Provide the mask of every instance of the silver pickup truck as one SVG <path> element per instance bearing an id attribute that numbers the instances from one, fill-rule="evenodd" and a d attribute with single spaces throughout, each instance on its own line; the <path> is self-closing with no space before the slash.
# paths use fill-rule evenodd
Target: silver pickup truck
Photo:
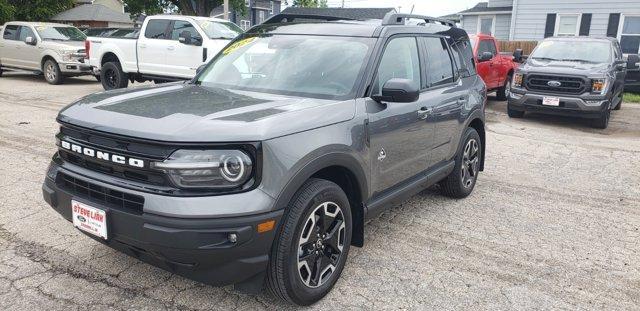
<path id="1" fill-rule="evenodd" d="M 85 54 L 84 43 L 86 36 L 78 29 L 72 26 L 61 24 L 29 22 L 8 22 L 2 29 L 2 37 L 0 41 L 0 77 L 4 69 L 15 69 L 32 71 L 43 74 L 47 82 L 51 84 L 61 84 L 65 77 L 92 74 L 91 66 L 84 63 Z"/>

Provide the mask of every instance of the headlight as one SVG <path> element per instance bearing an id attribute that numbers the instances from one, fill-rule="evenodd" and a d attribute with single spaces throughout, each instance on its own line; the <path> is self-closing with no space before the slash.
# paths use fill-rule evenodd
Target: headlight
<path id="1" fill-rule="evenodd" d="M 600 79 L 592 79 L 592 93 L 596 93 L 602 95 L 605 93 L 607 87 L 608 81 L 608 79 L 604 78 Z"/>
<path id="2" fill-rule="evenodd" d="M 523 80 L 523 74 L 521 73 L 515 73 L 513 77 L 513 81 L 512 82 L 513 86 L 520 87 L 522 86 Z"/>
<path id="3" fill-rule="evenodd" d="M 65 62 L 78 62 L 80 58 L 84 58 L 84 53 L 80 53 L 76 51 L 72 50 L 64 50 L 66 51 L 61 51 L 57 52 L 61 55 L 62 60 Z"/>
<path id="4" fill-rule="evenodd" d="M 158 169 L 166 173 L 177 186 L 181 188 L 194 188 L 227 189 L 241 187 L 252 177 L 253 165 L 251 157 L 244 152 L 239 150 L 191 150 L 183 149 L 175 152 L 166 160 L 162 162 L 154 162 L 151 164 L 152 168 Z"/>

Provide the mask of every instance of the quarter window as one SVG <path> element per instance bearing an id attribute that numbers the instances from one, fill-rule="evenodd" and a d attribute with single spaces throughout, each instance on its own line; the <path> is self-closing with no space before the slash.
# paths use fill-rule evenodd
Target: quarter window
<path id="1" fill-rule="evenodd" d="M 620 43 L 623 53 L 628 54 L 635 54 L 640 53 L 640 15 L 636 15 L 632 16 L 625 15 L 622 22 L 620 34 Z"/>
<path id="2" fill-rule="evenodd" d="M 171 21 L 169 20 L 157 19 L 155 20 L 150 20 L 146 27 L 145 33 L 145 37 L 151 39 L 166 39 L 166 32 L 169 25 Z"/>
<path id="3" fill-rule="evenodd" d="M 421 88 L 420 64 L 416 39 L 413 37 L 402 37 L 393 39 L 388 43 L 386 47 L 378 68 L 377 76 L 372 90 L 372 94 L 377 95 L 381 95 L 382 86 L 388 81 L 394 78 L 398 78 L 411 80 L 416 87 Z"/>
<path id="4" fill-rule="evenodd" d="M 3 35 L 3 39 L 10 40 L 16 40 L 16 34 L 17 36 L 18 28 L 20 26 L 14 25 L 8 25 L 7 27 L 6 25 Z"/>
<path id="5" fill-rule="evenodd" d="M 427 52 L 426 69 L 427 81 L 429 86 L 432 87 L 441 85 L 453 82 L 453 64 L 445 41 L 441 38 L 429 37 L 425 37 L 425 44 Z"/>

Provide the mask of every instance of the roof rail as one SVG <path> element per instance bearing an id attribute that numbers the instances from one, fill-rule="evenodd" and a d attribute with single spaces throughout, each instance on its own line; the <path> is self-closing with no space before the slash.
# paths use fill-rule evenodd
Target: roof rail
<path id="1" fill-rule="evenodd" d="M 309 14 L 299 14 L 281 13 L 276 15 L 275 15 L 266 20 L 263 24 L 270 24 L 281 23 L 292 22 L 297 19 L 315 20 L 324 21 L 352 20 L 355 19 L 345 17 L 327 16 L 323 15 Z"/>
<path id="2" fill-rule="evenodd" d="M 410 18 L 423 20 L 427 23 L 437 23 L 443 25 L 452 27 L 456 27 L 455 22 L 449 20 L 420 15 L 397 13 L 391 12 L 386 14 L 382 22 L 382 25 L 405 25 L 406 19 Z"/>

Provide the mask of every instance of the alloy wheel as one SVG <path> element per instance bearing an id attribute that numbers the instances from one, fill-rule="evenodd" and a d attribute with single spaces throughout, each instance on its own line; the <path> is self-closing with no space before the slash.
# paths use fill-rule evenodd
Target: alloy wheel
<path id="1" fill-rule="evenodd" d="M 107 69 L 105 72 L 105 81 L 107 85 L 111 88 L 116 88 L 117 86 L 117 75 L 115 71 L 111 69 Z"/>
<path id="2" fill-rule="evenodd" d="M 50 81 L 54 81 L 56 78 L 56 72 L 54 66 L 51 62 L 49 62 L 46 64 L 45 71 L 45 75 L 47 80 Z"/>
<path id="3" fill-rule="evenodd" d="M 298 273 L 302 281 L 307 287 L 316 288 L 326 283 L 331 277 L 335 271 L 341 258 L 345 240 L 345 218 L 340 206 L 332 202 L 324 202 L 316 207 L 309 216 L 305 222 L 299 239 L 297 257 L 297 265 Z"/>
<path id="4" fill-rule="evenodd" d="M 463 186 L 467 188 L 471 186 L 476 178 L 478 173 L 479 153 L 479 145 L 476 139 L 470 139 L 465 146 L 463 153 L 462 163 L 461 168 L 461 174 Z"/>

